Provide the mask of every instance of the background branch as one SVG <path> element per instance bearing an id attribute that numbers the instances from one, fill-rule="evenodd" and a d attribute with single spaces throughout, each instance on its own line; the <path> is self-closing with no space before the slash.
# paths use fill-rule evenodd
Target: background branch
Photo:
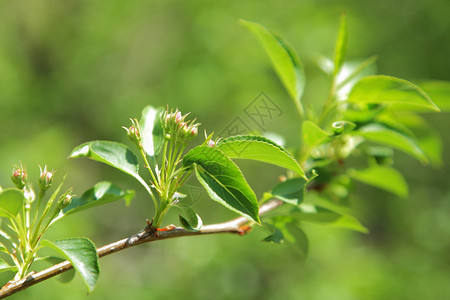
<path id="1" fill-rule="evenodd" d="M 173 238 L 188 236 L 194 236 L 210 234 L 227 233 L 235 233 L 241 235 L 246 234 L 251 228 L 248 224 L 249 220 L 243 217 L 239 217 L 232 220 L 222 223 L 207 225 L 203 226 L 201 230 L 193 232 L 180 227 L 165 231 L 158 231 L 155 235 L 155 229 L 149 226 L 135 235 L 98 248 L 97 251 L 99 258 L 140 244 Z M 10 281 L 0 289 L 0 299 L 7 297 L 31 286 L 72 269 L 72 266 L 69 261 L 65 261 L 37 273 L 31 274 L 27 277 L 16 281 Z M 261 205 L 259 212 L 260 216 L 265 214 L 273 210 L 282 205 L 280 200 L 273 199 Z"/>

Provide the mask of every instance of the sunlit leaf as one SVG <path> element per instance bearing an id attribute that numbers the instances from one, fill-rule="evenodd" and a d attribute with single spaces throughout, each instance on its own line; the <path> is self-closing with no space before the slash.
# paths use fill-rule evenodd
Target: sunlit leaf
<path id="1" fill-rule="evenodd" d="M 422 151 L 413 139 L 401 133 L 388 128 L 380 124 L 371 124 L 361 128 L 354 133 L 361 136 L 370 141 L 390 146 L 411 155 L 416 158 L 425 164 L 428 160 Z"/>
<path id="2" fill-rule="evenodd" d="M 297 107 L 302 110 L 300 100 L 303 93 L 305 79 L 303 66 L 293 48 L 285 41 L 275 34 L 263 27 L 262 25 L 252 22 L 241 20 L 241 23 L 251 31 L 256 36 L 263 46 L 270 59 L 275 70 Z"/>
<path id="3" fill-rule="evenodd" d="M 7 188 L 9 189 L 4 189 L 0 191 L 0 217 L 9 217 L 7 218 L 15 217 L 19 213 L 23 206 L 25 199 L 24 195 L 22 191 L 14 188 Z"/>
<path id="4" fill-rule="evenodd" d="M 142 112 L 142 116 L 140 121 L 142 144 L 144 151 L 150 156 L 155 157 L 159 152 L 162 146 L 164 139 L 164 135 L 163 128 L 161 122 L 160 115 L 163 109 L 161 108 L 154 108 L 151 106 L 146 106 Z"/>
<path id="5" fill-rule="evenodd" d="M 348 172 L 349 175 L 356 180 L 379 188 L 395 194 L 401 197 L 407 197 L 408 193 L 408 186 L 404 178 L 400 172 L 395 169 L 391 167 L 383 166 L 374 166 L 364 169 L 360 170 L 350 169 Z"/>
<path id="6" fill-rule="evenodd" d="M 443 111 L 450 111 L 450 81 L 428 81 L 420 83 L 420 87 L 424 90 L 434 103 Z"/>
<path id="7" fill-rule="evenodd" d="M 109 165 L 136 178 L 148 191 L 149 187 L 138 173 L 139 167 L 138 161 L 136 155 L 125 145 L 120 143 L 109 141 L 91 141 L 78 146 L 73 150 L 69 156 L 71 158 L 86 157 L 96 161 L 104 163 Z"/>
<path id="8" fill-rule="evenodd" d="M 334 63 L 335 68 L 334 69 L 334 76 L 336 76 L 345 61 L 348 45 L 348 36 L 347 19 L 345 14 L 344 13 L 341 17 L 340 26 L 335 48 Z"/>
<path id="9" fill-rule="evenodd" d="M 96 206 L 116 201 L 120 199 L 124 199 L 128 203 L 134 195 L 134 191 L 127 190 L 123 190 L 114 184 L 110 182 L 100 182 L 96 184 L 95 183 L 94 187 L 86 191 L 79 197 L 74 197 L 71 202 L 67 207 L 63 209 L 64 214 L 68 215 L 74 213 Z"/>
<path id="10" fill-rule="evenodd" d="M 280 166 L 291 170 L 304 177 L 305 175 L 301 167 L 288 151 L 269 139 L 259 136 L 234 136 L 221 140 L 216 146 L 216 148 L 221 150 L 227 156 L 231 158 L 246 159 L 256 160 Z"/>
<path id="11" fill-rule="evenodd" d="M 378 57 L 376 56 L 372 56 L 363 61 L 355 62 L 357 61 L 350 62 L 346 62 L 342 67 L 338 75 L 337 82 L 337 87 L 340 95 L 348 95 L 351 89 L 354 85 L 360 78 L 364 76 L 375 75 L 376 73 L 376 68 L 375 63 Z M 345 91 L 340 91 L 345 88 Z"/>
<path id="12" fill-rule="evenodd" d="M 254 221 L 259 223 L 259 209 L 257 199 L 253 191 L 246 181 L 239 168 L 221 151 L 215 148 L 204 146 L 197 146 L 187 153 L 182 160 L 185 167 L 194 166 L 196 175 L 199 181 L 212 199 L 220 203 L 229 209 L 234 211 Z"/>
<path id="13" fill-rule="evenodd" d="M 385 104 L 395 109 L 419 109 L 431 111 L 439 111 L 439 108 L 434 104 L 426 93 L 419 87 L 405 80 L 393 77 L 382 75 L 376 75 L 374 76 L 366 76 L 357 82 L 349 94 L 348 101 L 357 103 L 374 104 Z"/>
<path id="14" fill-rule="evenodd" d="M 92 292 L 98 279 L 99 273 L 98 257 L 96 249 L 93 243 L 89 239 L 83 238 L 70 238 L 52 242 L 44 239 L 41 243 L 42 245 L 53 249 L 65 257 L 70 262 L 82 279 L 87 288 L 89 293 Z"/>

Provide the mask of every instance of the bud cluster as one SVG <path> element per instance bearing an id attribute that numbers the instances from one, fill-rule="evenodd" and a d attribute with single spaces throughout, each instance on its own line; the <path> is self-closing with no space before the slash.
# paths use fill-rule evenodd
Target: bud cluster
<path id="1" fill-rule="evenodd" d="M 57 203 L 57 208 L 61 210 L 65 208 L 71 203 L 73 196 L 74 195 L 71 195 L 72 190 L 71 189 L 68 191 L 60 197 Z"/>
<path id="2" fill-rule="evenodd" d="M 40 170 L 39 186 L 42 191 L 45 191 L 49 189 L 53 181 L 53 177 L 55 172 L 55 170 L 49 171 L 47 170 L 47 166 L 45 165 L 43 169 L 39 166 Z"/>
<path id="3" fill-rule="evenodd" d="M 196 119 L 190 121 L 186 120 L 189 113 L 183 116 L 177 108 L 174 112 L 167 110 L 164 113 L 162 117 L 162 122 L 164 129 L 165 134 L 168 139 L 174 138 L 178 141 L 183 142 L 187 142 L 198 134 L 198 129 L 199 123 L 195 123 Z"/>
<path id="4" fill-rule="evenodd" d="M 127 134 L 129 138 L 139 149 L 142 148 L 142 140 L 140 127 L 137 119 L 130 119 L 132 123 L 132 126 L 128 128 L 124 127 L 123 127 L 127 132 Z"/>
<path id="5" fill-rule="evenodd" d="M 14 166 L 13 169 L 13 173 L 11 177 L 12 182 L 15 184 L 18 189 L 23 189 L 27 183 L 27 179 L 28 179 L 26 170 L 25 169 L 22 165 L 20 167 Z"/>

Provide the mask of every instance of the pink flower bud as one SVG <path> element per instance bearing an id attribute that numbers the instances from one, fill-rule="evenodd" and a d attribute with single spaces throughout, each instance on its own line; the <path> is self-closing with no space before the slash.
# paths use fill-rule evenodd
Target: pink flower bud
<path id="1" fill-rule="evenodd" d="M 26 170 L 21 167 L 20 168 L 16 168 L 13 172 L 11 179 L 18 189 L 23 189 L 25 186 L 27 182 L 27 175 Z"/>
<path id="2" fill-rule="evenodd" d="M 130 127 L 129 128 L 123 127 L 127 132 L 127 135 L 130 140 L 139 148 L 142 148 L 141 140 L 140 128 L 137 119 L 133 119 L 131 120 L 133 125 Z"/>
<path id="3" fill-rule="evenodd" d="M 167 123 L 168 125 L 172 117 L 172 114 L 171 113 L 167 113 L 165 116 L 165 123 L 167 127 Z"/>
<path id="4" fill-rule="evenodd" d="M 214 147 L 215 146 L 215 142 L 212 140 L 208 140 L 207 145 L 209 147 Z"/>
<path id="5" fill-rule="evenodd" d="M 63 209 L 65 208 L 71 203 L 73 196 L 69 194 L 67 194 L 60 198 L 58 202 L 58 208 L 62 210 Z"/>
<path id="6" fill-rule="evenodd" d="M 197 136 L 198 132 L 198 131 L 197 127 L 192 127 L 190 133 L 191 136 L 193 137 Z"/>
<path id="7" fill-rule="evenodd" d="M 50 188 L 51 185 L 53 180 L 54 171 L 49 171 L 47 170 L 47 166 L 45 166 L 44 169 L 41 169 L 40 167 L 40 172 L 39 185 L 41 190 L 44 191 L 45 191 Z"/>
<path id="8" fill-rule="evenodd" d="M 175 116 L 175 121 L 177 124 L 181 122 L 182 118 L 182 115 L 180 111 L 176 111 Z"/>

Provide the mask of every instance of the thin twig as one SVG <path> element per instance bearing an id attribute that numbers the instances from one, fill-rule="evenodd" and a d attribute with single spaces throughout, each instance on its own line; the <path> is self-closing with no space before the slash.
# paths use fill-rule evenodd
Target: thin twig
<path id="1" fill-rule="evenodd" d="M 187 236 L 193 236 L 223 233 L 233 233 L 243 235 L 247 233 L 251 228 L 248 224 L 249 220 L 243 217 L 239 217 L 232 220 L 222 223 L 207 225 L 203 226 L 201 230 L 197 231 L 188 231 L 180 227 L 176 227 L 170 230 L 164 231 L 157 231 L 156 235 L 153 227 L 149 226 L 137 234 L 132 236 L 112 243 L 99 248 L 97 250 L 99 258 L 140 244 L 162 240 Z M 69 261 L 63 262 L 41 271 L 30 275 L 23 279 L 8 282 L 0 290 L 0 299 L 7 297 L 38 283 L 51 278 L 73 268 Z M 263 215 L 282 205 L 281 201 L 273 199 L 260 206 L 259 214 Z"/>

